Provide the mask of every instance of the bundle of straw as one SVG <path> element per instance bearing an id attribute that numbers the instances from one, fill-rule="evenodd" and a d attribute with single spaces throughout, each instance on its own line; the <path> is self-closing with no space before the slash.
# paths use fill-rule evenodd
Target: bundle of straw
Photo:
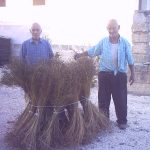
<path id="1" fill-rule="evenodd" d="M 60 145 L 65 146 L 73 146 L 81 144 L 95 136 L 96 134 L 108 125 L 108 121 L 104 115 L 100 112 L 96 106 L 91 103 L 88 99 L 90 95 L 90 90 L 93 77 L 95 74 L 95 67 L 92 59 L 87 58 L 83 58 L 76 60 L 78 61 L 64 62 L 58 58 L 54 58 L 48 61 L 43 61 L 31 67 L 19 61 L 15 61 L 8 67 L 9 71 L 5 71 L 2 79 L 2 83 L 10 86 L 15 85 L 22 87 L 26 94 L 29 100 L 27 106 L 23 112 L 18 119 L 14 126 L 13 134 L 19 138 L 22 145 L 24 145 L 27 150 L 34 150 L 41 149 L 44 147 L 48 148 L 53 147 Z M 81 107 L 79 104 L 80 101 Z"/>
<path id="2" fill-rule="evenodd" d="M 3 71 L 3 75 L 4 74 L 2 78 L 1 83 L 6 85 L 11 86 L 13 85 L 21 87 L 26 93 L 29 93 L 31 83 L 30 85 L 30 83 L 33 71 L 32 72 L 32 68 L 33 67 L 29 66 L 21 61 L 17 59 L 13 60 L 10 64 L 9 63 Z"/>
<path id="3" fill-rule="evenodd" d="M 49 70 L 49 74 L 48 76 L 51 81 L 51 86 L 50 84 L 51 89 L 49 88 L 48 93 L 48 95 L 47 104 L 52 106 L 54 106 L 50 108 L 52 111 L 51 119 L 50 117 L 49 120 L 43 131 L 43 132 L 40 138 L 42 142 L 46 144 L 48 146 L 55 145 L 59 143 L 62 143 L 63 139 L 62 134 L 62 132 L 60 128 L 59 114 L 62 113 L 60 112 L 65 110 L 61 108 L 63 107 L 58 107 L 66 104 L 63 98 L 62 91 L 64 87 L 64 80 L 63 76 L 64 74 L 65 66 L 63 62 L 57 59 L 55 59 L 48 62 L 48 66 L 47 70 Z M 42 94 L 44 97 L 43 93 Z"/>

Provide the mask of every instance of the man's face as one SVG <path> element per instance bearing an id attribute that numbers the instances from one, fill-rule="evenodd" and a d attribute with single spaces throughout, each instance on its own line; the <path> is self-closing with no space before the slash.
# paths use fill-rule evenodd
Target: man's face
<path id="1" fill-rule="evenodd" d="M 33 40 L 38 40 L 40 37 L 42 31 L 41 28 L 38 24 L 33 24 L 33 25 L 30 31 L 32 35 Z"/>
<path id="2" fill-rule="evenodd" d="M 120 28 L 120 26 L 118 24 L 114 23 L 109 23 L 107 27 L 107 29 L 109 33 L 109 37 L 112 38 L 113 38 L 118 36 L 118 32 Z"/>

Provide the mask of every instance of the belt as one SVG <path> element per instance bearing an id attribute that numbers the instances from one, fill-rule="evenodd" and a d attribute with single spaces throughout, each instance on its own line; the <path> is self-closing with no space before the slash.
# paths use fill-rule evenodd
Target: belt
<path id="1" fill-rule="evenodd" d="M 100 71 L 100 73 L 113 74 L 114 74 L 114 71 Z"/>
<path id="2" fill-rule="evenodd" d="M 110 74 L 114 75 L 119 74 L 127 74 L 123 72 L 110 71 L 101 71 L 98 73 L 106 74 Z"/>

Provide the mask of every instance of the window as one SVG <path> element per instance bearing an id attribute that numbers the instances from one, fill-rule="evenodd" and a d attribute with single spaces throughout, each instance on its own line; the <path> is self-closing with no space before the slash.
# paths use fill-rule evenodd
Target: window
<path id="1" fill-rule="evenodd" d="M 6 5 L 6 0 L 0 0 L 0 7 L 5 7 Z"/>
<path id="2" fill-rule="evenodd" d="M 45 5 L 45 0 L 33 0 L 33 5 Z"/>

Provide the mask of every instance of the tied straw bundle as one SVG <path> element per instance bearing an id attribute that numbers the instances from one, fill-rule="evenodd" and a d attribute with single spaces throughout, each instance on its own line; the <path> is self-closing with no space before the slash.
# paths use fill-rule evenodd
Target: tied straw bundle
<path id="1" fill-rule="evenodd" d="M 62 146 L 74 146 L 85 143 L 94 137 L 98 132 L 107 127 L 109 124 L 108 120 L 101 111 L 99 111 L 97 107 L 88 100 L 88 98 L 90 95 L 90 89 L 93 77 L 95 74 L 95 67 L 92 59 L 86 58 L 87 57 L 66 63 L 57 58 L 58 59 L 54 58 L 48 61 L 42 61 L 35 65 L 31 67 L 17 60 L 10 64 L 5 72 L 1 82 L 6 85 L 10 86 L 14 85 L 22 87 L 29 100 L 27 106 L 14 125 L 13 135 L 19 138 L 18 144 L 24 145 L 25 149 L 30 150 L 40 150 L 53 147 Z"/>

